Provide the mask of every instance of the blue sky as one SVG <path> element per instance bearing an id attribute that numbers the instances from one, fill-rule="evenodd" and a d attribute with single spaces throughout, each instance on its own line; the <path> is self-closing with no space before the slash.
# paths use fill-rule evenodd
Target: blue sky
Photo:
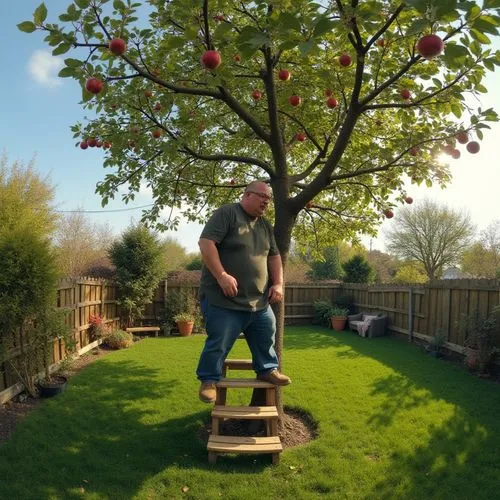
<path id="1" fill-rule="evenodd" d="M 37 171 L 44 175 L 50 175 L 51 182 L 56 185 L 56 198 L 59 210 L 109 210 L 127 208 L 148 204 L 152 201 L 147 192 L 140 194 L 132 204 L 126 205 L 118 199 L 101 209 L 100 197 L 94 194 L 96 182 L 104 177 L 102 150 L 96 148 L 83 151 L 76 147 L 69 127 L 85 116 L 79 104 L 81 93 L 79 85 L 71 79 L 57 79 L 58 61 L 51 56 L 41 33 L 25 34 L 17 30 L 16 23 L 30 19 L 39 1 L 23 0 L 9 3 L 7 9 L 4 4 L 1 21 L 1 37 L 3 76 L 0 80 L 0 113 L 0 150 L 8 155 L 9 161 L 20 160 L 26 163 L 34 157 Z M 474 222 L 482 229 L 495 219 L 500 219 L 498 206 L 500 179 L 498 144 L 500 137 L 500 126 L 497 122 L 485 135 L 479 155 L 470 155 L 462 148 L 462 158 L 451 163 L 454 180 L 445 191 L 438 188 L 408 187 L 408 194 L 417 201 L 427 196 L 458 209 L 468 210 Z M 119 234 L 132 220 L 140 218 L 140 210 L 112 213 L 89 213 L 87 217 L 96 222 L 109 222 L 115 233 Z M 482 107 L 493 107 L 500 113 L 500 71 L 487 77 L 486 83 L 489 93 L 482 96 Z M 183 224 L 177 233 L 171 233 L 190 251 L 197 251 L 197 241 L 201 228 L 194 224 Z M 49 20 L 66 9 L 69 0 L 48 0 Z M 373 239 L 373 248 L 383 249 L 383 230 L 397 223 L 397 215 L 382 225 L 379 238 Z M 496 48 L 500 50 L 500 43 L 497 39 Z M 369 239 L 364 239 L 365 244 L 369 245 Z"/>

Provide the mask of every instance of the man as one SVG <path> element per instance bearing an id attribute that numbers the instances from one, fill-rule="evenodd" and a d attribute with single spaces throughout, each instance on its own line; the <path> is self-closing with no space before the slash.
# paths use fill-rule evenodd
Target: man
<path id="1" fill-rule="evenodd" d="M 204 263 L 200 287 L 200 302 L 205 321 L 208 336 L 196 372 L 201 384 L 199 395 L 201 400 L 208 403 L 215 402 L 216 396 L 215 384 L 221 378 L 223 363 L 239 334 L 243 331 L 252 354 L 252 363 L 258 379 L 265 380 L 277 385 L 287 385 L 292 381 L 278 371 L 278 361 L 274 347 L 276 324 L 273 312 L 269 304 L 280 302 L 283 296 L 283 273 L 281 259 L 270 223 L 262 217 L 272 199 L 271 189 L 265 182 L 253 181 L 247 187 L 240 202 L 223 206 L 216 210 L 202 231 L 199 242 L 201 254 Z"/>

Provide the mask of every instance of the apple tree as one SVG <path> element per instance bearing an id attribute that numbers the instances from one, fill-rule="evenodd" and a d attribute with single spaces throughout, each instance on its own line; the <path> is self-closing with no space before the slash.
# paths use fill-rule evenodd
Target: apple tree
<path id="1" fill-rule="evenodd" d="M 106 151 L 104 178 L 96 185 L 104 204 L 116 195 L 121 184 L 129 188 L 123 199 L 131 201 L 143 183 L 151 187 L 155 205 L 142 216 L 159 228 L 175 228 L 179 221 L 174 217 L 161 218 L 164 208 L 178 207 L 189 220 L 204 219 L 207 210 L 239 198 L 243 185 L 254 179 L 268 180 L 274 195 L 273 214 L 275 235 L 285 266 L 292 236 L 302 245 L 323 244 L 356 237 L 361 232 L 373 234 L 383 217 L 395 216 L 395 205 L 412 199 L 404 188 L 407 182 L 446 185 L 451 176 L 449 166 L 437 159 L 444 152 L 452 158 L 479 151 L 483 130 L 498 117 L 492 109 L 482 109 L 475 98 L 487 91 L 482 82 L 486 74 L 500 64 L 500 53 L 490 47 L 500 27 L 500 0 L 463 1 L 453 0 L 257 0 L 250 2 L 231 0 L 74 0 L 58 18 L 50 22 L 44 3 L 35 10 L 33 20 L 20 23 L 19 28 L 26 32 L 42 31 L 54 55 L 68 54 L 59 76 L 74 78 L 82 87 L 82 108 L 93 112 L 89 119 L 72 127 L 81 149 L 103 146 Z M 282 355 L 283 305 L 278 315 L 277 351 Z"/>

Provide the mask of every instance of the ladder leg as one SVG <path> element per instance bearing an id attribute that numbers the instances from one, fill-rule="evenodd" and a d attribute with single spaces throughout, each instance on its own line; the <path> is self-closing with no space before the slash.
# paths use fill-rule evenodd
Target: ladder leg
<path id="1" fill-rule="evenodd" d="M 212 423 L 211 434 L 214 435 L 219 435 L 220 429 L 219 422 L 219 418 L 217 417 L 212 417 Z"/>
<path id="2" fill-rule="evenodd" d="M 227 392 L 227 388 L 221 388 L 217 387 L 216 405 L 224 405 L 226 404 Z"/>

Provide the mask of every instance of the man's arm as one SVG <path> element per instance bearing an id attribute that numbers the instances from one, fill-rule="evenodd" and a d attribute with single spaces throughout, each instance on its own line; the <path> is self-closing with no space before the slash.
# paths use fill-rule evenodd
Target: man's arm
<path id="1" fill-rule="evenodd" d="M 270 278 L 272 285 L 269 291 L 269 303 L 277 303 L 281 301 L 283 297 L 283 272 L 281 256 L 278 254 L 272 256 L 268 256 L 268 267 Z"/>
<path id="2" fill-rule="evenodd" d="M 225 296 L 232 297 L 236 296 L 238 292 L 238 284 L 236 279 L 232 276 L 226 273 L 221 263 L 215 241 L 205 238 L 200 238 L 199 242 L 198 242 L 203 262 L 211 273 L 216 279 Z"/>

